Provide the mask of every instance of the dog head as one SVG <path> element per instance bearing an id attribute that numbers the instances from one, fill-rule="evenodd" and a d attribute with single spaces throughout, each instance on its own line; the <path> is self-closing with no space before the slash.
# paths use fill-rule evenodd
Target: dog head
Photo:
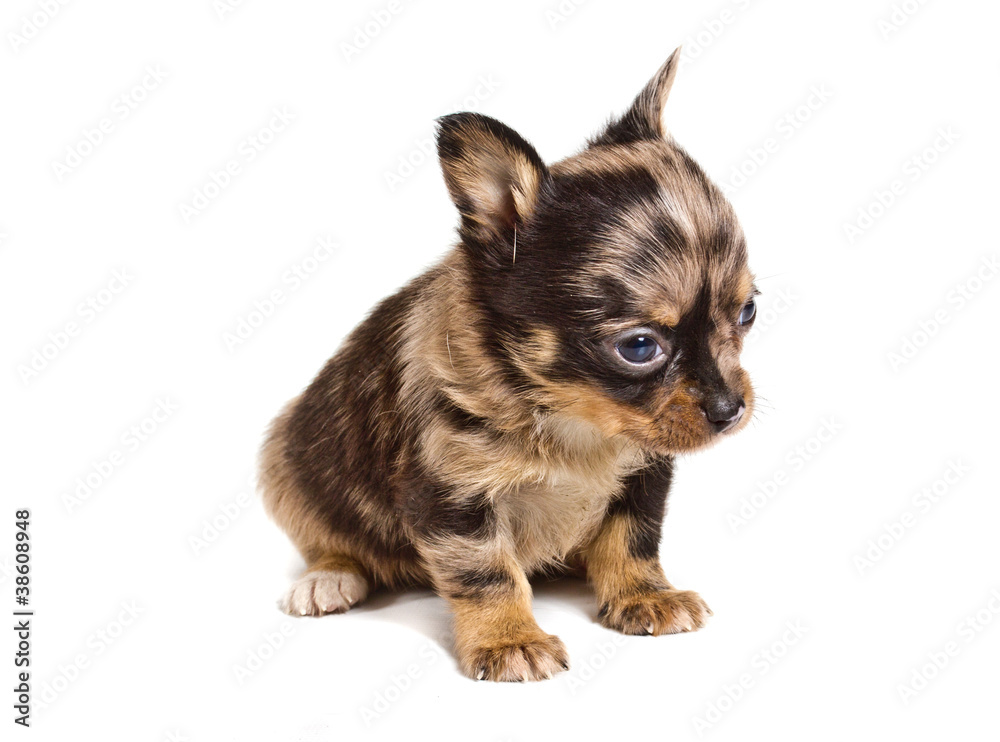
<path id="1" fill-rule="evenodd" d="M 673 54 L 620 118 L 615 119 L 578 154 L 547 167 L 532 146 L 512 129 L 488 117 L 464 112 L 439 120 L 438 147 L 447 186 L 461 215 L 460 236 L 486 344 L 516 388 L 541 406 L 590 423 L 607 436 L 622 436 L 648 451 L 671 454 L 697 449 L 744 426 L 752 414 L 754 397 L 749 378 L 738 362 L 743 340 L 754 319 L 756 287 L 747 263 L 745 239 L 729 202 L 685 151 L 675 144 L 663 125 L 663 109 L 679 63 L 679 50 Z"/>

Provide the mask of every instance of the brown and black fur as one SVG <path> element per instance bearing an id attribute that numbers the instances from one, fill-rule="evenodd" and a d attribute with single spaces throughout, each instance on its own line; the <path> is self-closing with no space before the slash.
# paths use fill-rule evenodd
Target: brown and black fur
<path id="1" fill-rule="evenodd" d="M 753 410 L 753 391 L 738 358 L 749 322 L 738 323 L 756 294 L 741 231 L 729 204 L 696 164 L 666 133 L 660 118 L 680 58 L 676 51 L 623 116 L 610 124 L 581 153 L 548 167 L 520 135 L 493 119 L 463 112 L 439 121 L 438 146 L 445 179 L 461 217 L 459 244 L 442 262 L 384 301 L 356 328 L 308 388 L 274 421 L 262 453 L 262 487 L 268 511 L 290 536 L 309 566 L 284 601 L 287 612 L 315 615 L 345 611 L 376 586 L 430 585 L 449 602 L 455 619 L 456 655 L 470 677 L 495 680 L 536 680 L 569 667 L 562 641 L 542 631 L 532 617 L 530 575 L 584 569 L 597 594 L 601 623 L 629 634 L 677 633 L 702 627 L 709 610 L 696 593 L 677 590 L 665 578 L 657 551 L 675 455 L 703 447 L 746 424 Z M 623 334 L 637 328 L 657 339 L 662 355 L 641 367 L 624 360 L 617 349 Z"/>

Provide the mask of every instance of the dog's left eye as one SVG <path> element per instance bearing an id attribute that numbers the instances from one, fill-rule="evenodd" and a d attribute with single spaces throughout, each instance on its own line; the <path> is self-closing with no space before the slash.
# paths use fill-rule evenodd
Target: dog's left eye
<path id="1" fill-rule="evenodd" d="M 754 300 L 750 300 L 742 309 L 738 319 L 738 325 L 746 325 L 752 322 L 756 313 L 756 305 Z"/>
<path id="2" fill-rule="evenodd" d="M 617 351 L 622 358 L 631 363 L 640 364 L 648 363 L 662 354 L 662 349 L 655 339 L 647 335 L 636 335 L 617 343 Z"/>

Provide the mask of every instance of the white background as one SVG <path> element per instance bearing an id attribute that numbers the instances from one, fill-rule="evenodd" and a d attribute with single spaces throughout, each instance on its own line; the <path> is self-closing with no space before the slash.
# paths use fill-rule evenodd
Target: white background
<path id="1" fill-rule="evenodd" d="M 583 739 L 982 739 L 995 734 L 1000 611 L 998 550 L 996 345 L 1000 280 L 983 260 L 996 256 L 998 7 L 988 2 L 592 2 L 482 4 L 422 1 L 343 3 L 248 1 L 226 13 L 210 0 L 163 3 L 15 1 L 2 9 L 0 180 L 3 450 L 2 601 L 13 607 L 14 510 L 31 508 L 34 697 L 30 739 L 309 740 L 437 738 L 486 740 Z M 733 195 L 762 290 L 758 328 L 743 357 L 766 403 L 747 432 L 679 463 L 661 554 L 675 585 L 700 591 L 716 613 L 704 631 L 682 636 L 622 638 L 598 625 L 592 593 L 576 581 L 538 586 L 534 607 L 541 627 L 565 640 L 574 668 L 548 683 L 497 685 L 466 680 L 450 654 L 446 606 L 429 591 L 380 596 L 347 615 L 297 621 L 279 614 L 275 602 L 302 564 L 250 492 L 254 457 L 267 422 L 303 387 L 372 304 L 440 257 L 452 242 L 456 218 L 433 157 L 423 154 L 435 117 L 466 107 L 498 117 L 521 131 L 550 162 L 572 153 L 613 113 L 622 111 L 676 45 L 688 55 L 670 99 L 668 121 L 677 139 Z M 231 159 L 241 170 L 194 218 L 180 213 Z M 13 688 L 13 632 L 5 631 L 3 688 Z M 260 131 L 283 106 L 294 119 L 276 135 Z M 276 289 L 285 299 L 265 319 L 252 313 Z M 312 263 L 319 237 L 337 243 L 332 257 Z M 243 320 L 256 325 L 242 343 L 225 342 Z M 86 139 L 104 118 L 111 129 L 91 148 Z M 12 727 L 13 696 L 7 691 L 3 724 Z M 372 12 L 389 20 L 367 38 Z M 248 136 L 269 143 L 249 159 Z M 286 270 L 314 270 L 296 286 Z"/>

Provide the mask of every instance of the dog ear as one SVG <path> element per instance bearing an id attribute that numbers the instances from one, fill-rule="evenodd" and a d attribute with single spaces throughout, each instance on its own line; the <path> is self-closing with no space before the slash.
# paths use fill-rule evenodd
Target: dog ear
<path id="1" fill-rule="evenodd" d="M 601 135 L 591 141 L 591 145 L 614 144 L 625 144 L 638 141 L 667 138 L 667 130 L 663 121 L 663 112 L 680 63 L 680 47 L 678 47 L 639 94 L 628 111 L 619 118 L 612 121 Z"/>
<path id="2" fill-rule="evenodd" d="M 475 113 L 459 113 L 438 119 L 437 145 L 441 165 L 449 192 L 462 217 L 462 235 L 483 241 L 491 241 L 498 237 L 507 242 L 513 235 L 515 228 L 531 217 L 541 189 L 548 176 L 547 168 L 533 147 L 511 128 L 492 118 Z"/>

